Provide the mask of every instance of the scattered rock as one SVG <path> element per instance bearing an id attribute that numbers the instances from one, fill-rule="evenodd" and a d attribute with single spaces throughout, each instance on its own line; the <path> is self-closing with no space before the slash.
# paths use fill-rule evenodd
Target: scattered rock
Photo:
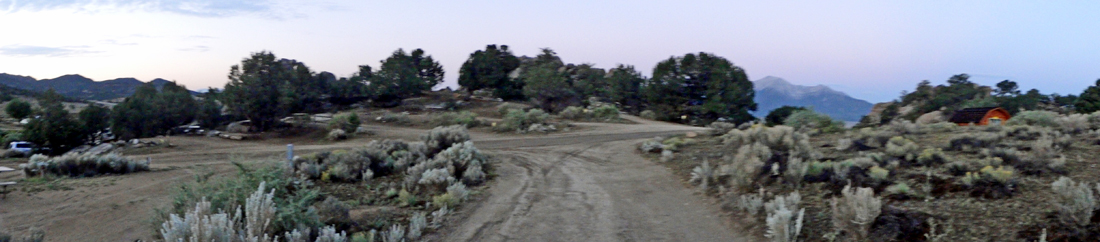
<path id="1" fill-rule="evenodd" d="M 878 238 L 877 241 L 926 241 L 925 235 L 929 232 L 930 228 L 928 221 L 932 216 L 926 213 L 915 211 L 907 211 L 887 205 L 883 207 L 882 212 L 878 218 L 872 223 L 870 233 L 872 238 Z"/>

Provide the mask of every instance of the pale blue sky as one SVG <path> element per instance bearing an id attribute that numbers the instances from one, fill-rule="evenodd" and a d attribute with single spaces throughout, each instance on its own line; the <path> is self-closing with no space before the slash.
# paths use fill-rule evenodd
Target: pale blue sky
<path id="1" fill-rule="evenodd" d="M 81 74 L 97 80 L 125 77 L 174 79 L 193 89 L 224 85 L 229 67 L 255 51 L 270 50 L 280 57 L 301 60 L 316 71 L 329 71 L 344 77 L 364 63 L 375 67 L 396 48 L 421 48 L 445 65 L 447 85 L 455 85 L 458 68 L 470 53 L 489 44 L 508 44 L 517 55 L 534 55 L 543 47 L 553 48 L 568 63 L 592 63 L 607 69 L 619 63 L 633 65 L 648 75 L 655 63 L 671 56 L 702 51 L 724 56 L 745 69 L 752 80 L 774 75 L 802 85 L 823 84 L 873 102 L 891 100 L 926 78 L 937 85 L 956 73 L 971 73 L 974 81 L 988 85 L 1004 79 L 1016 80 L 1024 89 L 1037 88 L 1045 93 L 1078 94 L 1100 76 L 1100 1 L 967 1 L 963 2 L 929 1 L 694 1 L 342 1 L 96 0 L 28 1 L 0 0 L 0 72 L 47 78 L 68 74 Z"/>

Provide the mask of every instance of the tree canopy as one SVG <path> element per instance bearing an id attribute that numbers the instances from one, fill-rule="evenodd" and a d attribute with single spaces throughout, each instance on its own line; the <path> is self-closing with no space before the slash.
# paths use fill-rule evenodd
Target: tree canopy
<path id="1" fill-rule="evenodd" d="M 785 106 L 775 109 L 768 113 L 765 117 L 765 125 L 770 126 L 780 125 L 784 124 L 785 120 L 795 112 L 805 110 L 807 109 L 803 107 L 789 106 Z"/>
<path id="2" fill-rule="evenodd" d="M 1075 108 L 1078 113 L 1090 113 L 1100 111 L 1100 79 L 1098 79 L 1095 84 L 1095 85 L 1087 87 L 1077 99 L 1074 105 Z"/>
<path id="3" fill-rule="evenodd" d="M 112 131 L 121 138 L 130 138 L 151 137 L 164 134 L 172 128 L 192 122 L 197 115 L 198 104 L 191 95 L 190 91 L 174 82 L 169 82 L 158 91 L 152 83 L 147 83 L 138 87 L 135 93 L 113 108 L 110 116 Z"/>
<path id="4" fill-rule="evenodd" d="M 52 89 L 48 89 L 39 99 L 39 105 L 41 109 L 39 118 L 32 119 L 27 125 L 23 132 L 23 138 L 36 144 L 50 149 L 51 153 L 58 154 L 65 152 L 83 144 L 83 138 L 85 135 L 82 131 L 80 123 L 65 109 L 62 102 L 63 98 Z"/>
<path id="5" fill-rule="evenodd" d="M 642 96 L 642 85 L 647 79 L 632 66 L 621 64 L 607 72 L 609 76 L 605 79 L 607 87 L 607 98 L 611 101 L 618 104 L 628 111 L 633 112 L 640 112 L 644 105 L 644 100 Z"/>
<path id="6" fill-rule="evenodd" d="M 5 110 L 8 115 L 13 118 L 19 120 L 23 119 L 27 117 L 31 114 L 33 110 L 31 104 L 21 99 L 14 99 L 6 105 Z"/>
<path id="7" fill-rule="evenodd" d="M 474 91 L 487 88 L 492 89 L 494 94 L 498 97 L 507 99 L 514 97 L 515 90 L 508 90 L 516 87 L 509 75 L 513 71 L 520 66 L 520 60 L 509 50 L 507 45 L 501 45 L 499 49 L 496 45 L 488 45 L 485 50 L 478 50 L 472 53 L 460 69 L 458 83 L 465 88 L 467 92 L 472 94 Z"/>
<path id="8" fill-rule="evenodd" d="M 373 73 L 368 85 L 368 89 L 375 99 L 385 102 L 398 100 L 421 95 L 425 91 L 430 91 L 435 86 L 442 82 L 444 77 L 444 71 L 441 65 L 430 56 L 426 55 L 422 49 L 416 49 L 407 54 L 402 49 L 398 49 L 389 57 L 381 62 L 379 70 Z"/>
<path id="9" fill-rule="evenodd" d="M 657 113 L 662 114 L 661 119 L 668 120 L 678 119 L 682 114 L 692 119 L 705 122 L 723 118 L 736 123 L 746 122 L 754 119 L 748 112 L 756 109 L 756 104 L 753 100 L 754 95 L 753 86 L 742 68 L 723 58 L 707 53 L 702 52 L 679 57 L 672 57 L 657 64 L 653 72 L 653 76 L 645 85 L 646 98 Z"/>
<path id="10" fill-rule="evenodd" d="M 267 130 L 273 126 L 277 118 L 282 117 L 291 112 L 288 106 L 292 105 L 294 98 L 285 96 L 283 91 L 293 77 L 293 72 L 290 67 L 277 61 L 276 56 L 270 52 L 263 51 L 252 54 L 249 58 L 243 59 L 239 65 L 233 65 L 228 76 L 229 80 L 222 95 L 222 99 L 231 112 L 242 117 L 247 117 L 253 125 L 261 130 Z"/>

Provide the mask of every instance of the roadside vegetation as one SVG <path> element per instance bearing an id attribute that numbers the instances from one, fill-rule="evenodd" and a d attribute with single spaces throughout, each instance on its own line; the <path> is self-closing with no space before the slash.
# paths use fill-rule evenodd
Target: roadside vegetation
<path id="1" fill-rule="evenodd" d="M 889 122 L 847 129 L 824 116 L 808 110 L 793 107 L 777 111 L 775 117 L 768 120 L 773 126 L 750 123 L 740 125 L 712 122 L 710 136 L 658 138 L 640 143 L 639 150 L 668 167 L 703 193 L 720 199 L 724 209 L 743 219 L 749 231 L 775 241 L 1038 241 L 1092 241 L 1100 237 L 1094 213 L 1100 210 L 1098 176 L 1088 171 L 1096 165 L 1100 148 L 1100 112 L 1075 114 L 1061 108 L 1018 111 L 1005 125 L 965 126 L 944 122 L 916 123 L 897 116 Z M 918 99 L 914 103 L 929 103 Z"/>
<path id="2" fill-rule="evenodd" d="M 227 241 L 303 241 L 388 241 L 415 240 L 441 226 L 446 216 L 478 192 L 477 188 L 490 178 L 490 158 L 474 147 L 464 126 L 451 126 L 435 128 L 423 136 L 420 142 L 408 142 L 393 140 L 374 141 L 359 149 L 315 153 L 294 158 L 293 168 L 286 168 L 283 161 L 265 162 L 255 165 L 237 164 L 237 176 L 217 179 L 210 175 L 200 176 L 196 182 L 182 185 L 174 192 L 172 206 L 158 211 L 153 227 L 168 241 L 197 239 L 204 241 L 214 238 L 233 238 Z"/>

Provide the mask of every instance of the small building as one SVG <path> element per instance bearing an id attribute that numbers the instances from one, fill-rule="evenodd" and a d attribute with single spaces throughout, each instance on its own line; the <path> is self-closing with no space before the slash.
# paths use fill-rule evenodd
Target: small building
<path id="1" fill-rule="evenodd" d="M 957 124 L 961 126 L 967 126 L 971 124 L 982 126 L 983 125 L 1000 125 L 1012 117 L 1005 109 L 998 107 L 982 107 L 980 108 L 967 108 L 956 111 L 949 120 L 949 121 Z"/>

